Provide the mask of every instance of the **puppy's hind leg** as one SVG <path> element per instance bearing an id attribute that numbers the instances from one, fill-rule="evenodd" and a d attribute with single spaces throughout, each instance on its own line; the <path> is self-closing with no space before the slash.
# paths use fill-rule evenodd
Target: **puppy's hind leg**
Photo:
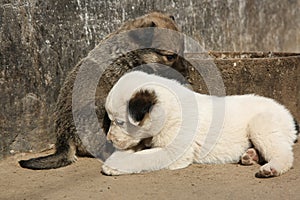
<path id="1" fill-rule="evenodd" d="M 281 118 L 281 117 L 271 113 L 264 113 L 256 116 L 252 119 L 248 125 L 248 130 L 249 138 L 252 142 L 256 150 L 257 149 L 261 156 L 267 163 L 260 167 L 260 171 L 255 176 L 261 178 L 269 177 L 278 176 L 288 171 L 292 166 L 293 162 L 292 141 L 290 135 L 289 123 L 284 119 Z"/>

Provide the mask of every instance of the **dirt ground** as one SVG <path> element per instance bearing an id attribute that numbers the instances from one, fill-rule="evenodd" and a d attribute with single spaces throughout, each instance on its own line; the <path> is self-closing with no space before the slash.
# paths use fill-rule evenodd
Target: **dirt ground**
<path id="1" fill-rule="evenodd" d="M 295 157 L 294 168 L 287 173 L 279 177 L 267 179 L 258 179 L 253 176 L 258 171 L 259 165 L 249 166 L 242 166 L 237 164 L 215 165 L 193 165 L 185 169 L 173 171 L 164 170 L 145 174 L 116 176 L 105 176 L 100 173 L 102 163 L 99 160 L 91 158 L 80 158 L 75 164 L 59 169 L 40 171 L 36 171 L 25 169 L 19 167 L 17 161 L 21 159 L 25 159 L 38 156 L 42 154 L 18 154 L 0 161 L 0 199 L 16 200 L 22 200 L 37 199 L 41 200 L 50 199 L 110 199 L 296 199 L 300 199 L 300 142 L 294 146 Z"/>

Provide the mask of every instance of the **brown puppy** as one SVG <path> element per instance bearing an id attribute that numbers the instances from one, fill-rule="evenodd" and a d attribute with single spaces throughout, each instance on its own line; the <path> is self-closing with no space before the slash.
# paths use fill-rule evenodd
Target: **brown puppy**
<path id="1" fill-rule="evenodd" d="M 76 160 L 76 155 L 83 156 L 91 156 L 82 142 L 85 138 L 79 137 L 74 123 L 72 109 L 72 92 L 76 77 L 81 66 L 86 64 L 86 61 L 94 60 L 93 55 L 89 54 L 86 58 L 79 62 L 70 73 L 61 89 L 56 108 L 55 130 L 57 134 L 56 148 L 56 152 L 52 155 L 26 160 L 19 161 L 20 165 L 25 168 L 34 169 L 50 169 L 57 168 L 69 165 Z M 140 65 L 154 62 L 163 64 L 172 67 L 184 75 L 186 70 L 180 57 L 171 52 L 149 48 L 134 51 L 121 56 L 110 65 L 103 74 L 99 82 L 95 96 L 97 109 L 96 110 L 98 119 L 102 123 L 104 118 L 106 119 L 102 125 L 107 133 L 110 123 L 110 121 L 105 118 L 105 113 L 104 104 L 106 96 L 112 87 L 124 73 L 131 69 Z M 172 16 L 166 15 L 158 12 L 154 12 L 127 22 L 120 27 L 120 29 L 109 35 L 104 41 L 121 32 L 140 28 L 153 27 L 164 28 L 176 31 L 178 31 L 178 28 Z M 93 50 L 96 50 L 104 42 L 102 42 Z M 138 37 L 143 37 L 143 35 L 138 35 Z M 180 45 L 178 49 L 182 48 Z"/>

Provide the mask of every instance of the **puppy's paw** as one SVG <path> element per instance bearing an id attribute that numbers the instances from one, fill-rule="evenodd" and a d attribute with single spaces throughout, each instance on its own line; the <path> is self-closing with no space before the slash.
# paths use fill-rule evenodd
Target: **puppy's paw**
<path id="1" fill-rule="evenodd" d="M 114 169 L 104 164 L 103 166 L 102 164 L 102 169 L 101 173 L 105 175 L 112 176 L 114 176 L 124 174 L 116 169 Z"/>
<path id="2" fill-rule="evenodd" d="M 258 178 L 266 178 L 278 176 L 280 175 L 276 169 L 269 163 L 266 164 L 261 167 L 259 172 L 258 173 L 257 172 L 255 176 Z"/>
<path id="3" fill-rule="evenodd" d="M 257 151 L 253 148 L 248 149 L 242 156 L 241 159 L 241 164 L 246 165 L 251 165 L 255 164 L 259 162 L 259 157 Z"/>

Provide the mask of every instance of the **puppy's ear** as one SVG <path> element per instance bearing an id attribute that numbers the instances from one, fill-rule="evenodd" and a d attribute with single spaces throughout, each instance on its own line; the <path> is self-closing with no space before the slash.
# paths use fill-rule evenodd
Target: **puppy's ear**
<path id="1" fill-rule="evenodd" d="M 133 95 L 129 101 L 128 108 L 128 110 L 129 116 L 128 116 L 130 123 L 136 126 L 142 126 L 149 116 L 149 114 L 151 111 L 153 107 L 157 102 L 157 97 L 154 91 L 144 90 L 140 90 Z"/>

